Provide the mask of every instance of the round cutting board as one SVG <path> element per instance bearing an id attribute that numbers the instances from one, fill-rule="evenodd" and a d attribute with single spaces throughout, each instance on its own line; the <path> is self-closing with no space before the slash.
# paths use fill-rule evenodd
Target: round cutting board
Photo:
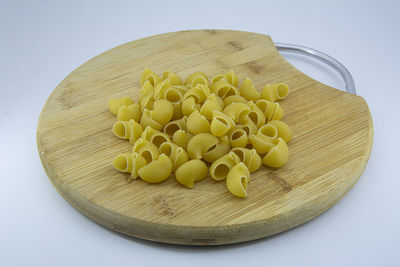
<path id="1" fill-rule="evenodd" d="M 41 112 L 37 129 L 37 144 L 42 163 L 51 181 L 62 196 L 81 212 L 97 222 L 117 231 L 140 238 L 170 243 L 198 245 L 228 244 L 261 238 L 287 230 L 314 218 L 336 203 L 356 182 L 366 165 L 372 146 L 373 128 L 368 106 L 362 97 L 349 94 L 320 83 L 300 72 L 283 59 L 269 36 L 246 32 L 222 30 L 201 30 L 168 33 L 137 40 L 112 49 L 86 62 L 66 77 L 51 94 Z M 161 184 L 149 184 L 139 179 L 130 183 L 126 182 L 127 174 L 116 171 L 112 166 L 112 158 L 117 154 L 130 151 L 132 146 L 127 142 L 114 136 L 111 129 L 116 118 L 108 111 L 108 99 L 116 97 L 128 96 L 137 99 L 139 92 L 139 80 L 142 70 L 147 66 L 160 75 L 164 70 L 173 70 L 183 78 L 195 71 L 203 71 L 210 77 L 233 69 L 241 79 L 250 76 L 258 90 L 262 89 L 265 83 L 284 82 L 290 86 L 291 92 L 288 98 L 280 102 L 286 114 L 283 119 L 293 130 L 294 136 L 289 144 L 290 156 L 288 163 L 283 168 L 273 169 L 264 166 L 252 175 L 246 199 L 237 198 L 228 192 L 224 182 L 215 182 L 209 177 L 195 184 L 194 189 L 188 189 L 177 183 L 173 176 Z"/>

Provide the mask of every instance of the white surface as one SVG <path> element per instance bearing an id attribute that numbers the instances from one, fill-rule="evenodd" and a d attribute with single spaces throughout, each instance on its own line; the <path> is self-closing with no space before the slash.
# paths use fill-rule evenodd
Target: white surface
<path id="1" fill-rule="evenodd" d="M 199 1 L 195 2 L 173 1 L 146 3 L 139 1 L 116 2 L 112 1 L 81 2 L 31 1 L 0 1 L 0 168 L 1 172 L 0 215 L 0 266 L 155 266 L 216 266 L 351 266 L 400 266 L 400 235 L 399 152 L 399 96 L 400 57 L 398 52 L 400 20 L 398 14 L 400 4 L 396 1 L 360 1 L 349 3 L 345 1 L 300 1 L 296 2 L 266 1 Z M 354 77 L 358 93 L 367 100 L 374 120 L 375 134 L 373 150 L 368 164 L 358 183 L 338 204 L 314 220 L 294 229 L 267 239 L 237 245 L 214 247 L 189 247 L 165 245 L 126 237 L 100 226 L 79 213 L 60 196 L 48 180 L 42 167 L 36 150 L 35 131 L 40 111 L 47 97 L 62 79 L 78 66 L 99 53 L 126 42 L 155 34 L 186 29 L 198 29 L 202 28 L 236 29 L 269 34 L 276 41 L 306 45 L 330 54 L 348 67 Z M 324 72 L 324 67 L 296 60 L 299 68 L 325 83 L 340 88 L 343 84 L 336 74 Z"/>

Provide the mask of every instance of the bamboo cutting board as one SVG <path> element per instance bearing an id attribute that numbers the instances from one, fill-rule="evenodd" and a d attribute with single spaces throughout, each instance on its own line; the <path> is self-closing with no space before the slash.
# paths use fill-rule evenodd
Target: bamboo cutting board
<path id="1" fill-rule="evenodd" d="M 261 238 L 287 230 L 314 218 L 336 203 L 355 183 L 364 169 L 370 154 L 373 136 L 373 128 L 368 106 L 363 98 L 343 92 L 320 83 L 301 73 L 281 57 L 269 36 L 247 32 L 220 30 L 202 30 L 169 33 L 150 37 L 131 42 L 112 49 L 88 61 L 68 75 L 51 94 L 42 110 L 37 129 L 37 144 L 42 163 L 51 181 L 62 196 L 81 212 L 97 222 L 117 231 L 141 238 L 163 242 L 196 245 L 228 244 Z M 233 69 L 241 79 L 248 77 L 252 78 L 257 89 L 261 89 L 266 82 L 285 82 L 291 87 L 291 94 L 281 104 L 285 112 L 283 121 L 290 125 L 295 136 L 289 144 L 290 154 L 289 162 L 283 167 L 278 169 L 263 167 L 251 176 L 247 199 L 236 198 L 227 191 L 224 182 L 215 182 L 209 178 L 195 184 L 194 189 L 188 189 L 177 183 L 173 177 L 160 184 L 149 184 L 139 179 L 129 183 L 125 182 L 127 175 L 117 171 L 111 166 L 112 158 L 119 153 L 131 151 L 131 144 L 112 135 L 111 127 L 116 118 L 108 110 L 108 100 L 113 97 L 129 96 L 136 99 L 139 92 L 139 80 L 141 71 L 147 66 L 159 74 L 166 70 L 173 70 L 183 78 L 195 71 L 203 71 L 210 77 Z"/>

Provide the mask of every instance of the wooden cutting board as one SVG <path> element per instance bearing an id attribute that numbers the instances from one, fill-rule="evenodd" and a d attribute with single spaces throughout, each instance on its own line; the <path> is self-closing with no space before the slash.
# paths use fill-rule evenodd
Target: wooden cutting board
<path id="1" fill-rule="evenodd" d="M 355 183 L 364 169 L 370 154 L 373 137 L 373 127 L 368 107 L 363 98 L 337 90 L 312 79 L 291 66 L 278 52 L 269 36 L 247 32 L 220 30 L 201 30 L 176 32 L 153 36 L 128 43 L 110 50 L 88 61 L 68 75 L 51 94 L 44 106 L 39 119 L 37 130 L 37 144 L 42 163 L 51 181 L 62 196 L 81 212 L 95 221 L 114 230 L 140 238 L 170 243 L 197 245 L 228 244 L 261 238 L 287 230 L 314 218 L 336 203 Z M 117 171 L 111 166 L 112 158 L 119 153 L 131 151 L 131 144 L 112 135 L 111 127 L 116 118 L 108 110 L 108 100 L 113 97 L 129 96 L 136 99 L 139 92 L 139 80 L 141 71 L 147 66 L 159 74 L 166 70 L 176 71 L 183 78 L 195 71 L 203 71 L 210 77 L 233 69 L 241 79 L 248 77 L 252 78 L 257 89 L 261 90 L 266 82 L 285 82 L 291 87 L 291 94 L 281 104 L 285 112 L 284 121 L 291 126 L 295 137 L 289 144 L 290 154 L 289 162 L 281 169 L 272 169 L 265 166 L 251 176 L 247 199 L 236 198 L 228 192 L 224 182 L 215 182 L 209 178 L 195 184 L 194 189 L 188 189 L 177 183 L 173 177 L 160 184 L 149 184 L 139 179 L 129 184 L 126 180 L 127 175 Z"/>

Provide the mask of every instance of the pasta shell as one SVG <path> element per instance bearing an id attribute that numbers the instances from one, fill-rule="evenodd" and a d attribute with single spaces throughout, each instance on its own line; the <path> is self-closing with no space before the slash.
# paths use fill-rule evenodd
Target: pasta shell
<path id="1" fill-rule="evenodd" d="M 152 119 L 153 119 L 163 126 L 164 125 L 165 125 L 170 121 L 172 117 L 174 112 L 174 108 L 171 102 L 170 102 L 166 100 L 162 99 L 154 102 L 153 106 L 153 110 L 150 111 L 150 115 Z M 160 130 L 162 129 L 157 129 Z"/>
<path id="2" fill-rule="evenodd" d="M 238 163 L 238 164 L 232 167 L 232 168 L 227 175 L 226 180 L 226 185 L 229 191 L 234 195 L 238 197 L 247 197 L 247 188 L 250 177 L 250 175 L 249 171 L 244 163 Z"/>
<path id="3" fill-rule="evenodd" d="M 152 93 L 154 94 L 154 88 L 152 84 L 148 81 L 146 81 L 141 87 L 139 94 L 139 98 L 138 102 L 140 103 L 143 98 L 144 97 Z"/>
<path id="4" fill-rule="evenodd" d="M 213 162 L 210 168 L 210 175 L 214 180 L 219 181 L 225 179 L 231 168 L 240 162 L 240 160 L 236 154 L 232 152 L 229 152 L 229 153 L 220 158 Z"/>
<path id="5" fill-rule="evenodd" d="M 245 163 L 248 168 L 250 173 L 252 173 L 259 169 L 262 163 L 262 160 L 260 156 L 256 151 L 255 149 L 249 149 L 241 147 L 235 147 L 237 148 L 232 148 L 231 152 L 235 153 L 239 158 L 241 162 Z"/>
<path id="6" fill-rule="evenodd" d="M 240 93 L 238 89 L 226 81 L 226 79 L 222 79 L 217 82 L 211 85 L 211 91 L 217 95 L 219 97 L 224 98 L 233 95 L 240 95 Z"/>
<path id="7" fill-rule="evenodd" d="M 188 154 L 191 159 L 201 159 L 205 153 L 209 151 L 210 147 L 211 148 L 219 142 L 218 138 L 208 133 L 201 133 L 192 137 L 189 141 L 187 146 L 187 150 Z"/>
<path id="8" fill-rule="evenodd" d="M 169 157 L 163 154 L 161 154 L 158 159 L 152 161 L 148 164 L 140 169 L 139 169 L 138 173 L 141 179 L 142 179 L 147 182 L 152 183 L 156 183 L 161 182 L 165 180 L 171 175 L 172 171 L 172 163 Z"/>
<path id="9" fill-rule="evenodd" d="M 285 123 L 281 121 L 277 120 L 273 120 L 268 123 L 274 125 L 277 129 L 278 133 L 278 137 L 281 137 L 287 144 L 292 138 L 292 132 L 289 126 Z"/>
<path id="10" fill-rule="evenodd" d="M 238 123 L 239 121 L 243 119 L 248 115 L 250 111 L 250 107 L 247 105 L 243 103 L 232 103 L 224 108 L 223 113 L 224 113 L 234 120 L 234 122 Z"/>
<path id="11" fill-rule="evenodd" d="M 247 99 L 239 95 L 233 95 L 229 96 L 223 99 L 224 106 L 227 106 L 233 103 L 242 103 L 247 104 Z"/>
<path id="12" fill-rule="evenodd" d="M 204 116 L 200 114 L 198 110 L 194 110 L 189 116 L 187 120 L 187 128 L 189 132 L 195 135 L 201 133 L 209 133 L 210 131 L 210 123 Z"/>
<path id="13" fill-rule="evenodd" d="M 141 113 L 140 105 L 137 103 L 132 104 L 127 106 L 126 105 L 122 105 L 118 111 L 117 118 L 118 121 L 128 121 L 131 119 L 132 119 L 138 122 L 140 121 Z"/>
<path id="14" fill-rule="evenodd" d="M 236 74 L 233 70 L 231 70 L 226 74 L 225 75 L 227 82 L 236 87 L 238 86 L 239 82 L 239 80 Z"/>
<path id="15" fill-rule="evenodd" d="M 199 84 L 198 84 L 187 91 L 186 91 L 182 98 L 184 100 L 186 100 L 188 98 L 193 97 L 196 103 L 200 104 L 204 102 L 209 95 L 211 94 L 210 90 L 207 85 Z"/>
<path id="16" fill-rule="evenodd" d="M 171 141 L 170 137 L 166 134 L 160 131 L 153 129 L 151 126 L 147 126 L 144 130 L 141 136 L 142 139 L 149 141 L 159 148 L 160 147 L 162 143 Z"/>
<path id="17" fill-rule="evenodd" d="M 161 80 L 161 79 L 157 74 L 152 71 L 147 67 L 143 70 L 140 81 L 140 86 L 141 86 L 147 81 L 148 81 L 154 86 L 158 84 Z"/>
<path id="18" fill-rule="evenodd" d="M 164 130 L 164 132 L 170 136 L 173 136 L 176 131 L 181 130 L 187 130 L 187 125 L 186 127 L 187 121 L 187 117 L 183 117 L 180 119 L 172 121 L 165 125 Z"/>
<path id="19" fill-rule="evenodd" d="M 183 85 L 182 80 L 175 72 L 169 71 L 165 71 L 163 74 L 162 78 L 163 80 L 168 79 L 170 80 L 172 85 Z"/>
<path id="20" fill-rule="evenodd" d="M 283 83 L 277 83 L 275 84 L 266 84 L 264 88 L 261 93 L 261 98 L 268 100 L 272 102 L 283 99 L 287 97 L 290 91 L 289 87 L 287 84 Z"/>
<path id="21" fill-rule="evenodd" d="M 116 156 L 113 160 L 113 164 L 114 168 L 121 172 L 131 172 L 132 168 L 132 153 L 124 153 Z"/>
<path id="22" fill-rule="evenodd" d="M 228 153 L 230 149 L 229 140 L 226 136 L 223 136 L 223 138 L 220 138 L 220 142 L 214 146 L 209 149 L 203 156 L 203 159 L 211 163 Z"/>
<path id="23" fill-rule="evenodd" d="M 281 119 L 283 116 L 284 115 L 283 110 L 279 104 L 280 103 L 276 103 L 263 99 L 258 99 L 260 100 L 256 101 L 256 105 L 264 112 L 267 122 L 271 121 L 272 120 L 281 120 Z"/>
<path id="24" fill-rule="evenodd" d="M 185 81 L 185 85 L 190 85 L 188 86 L 193 87 L 198 84 L 203 84 L 208 86 L 209 84 L 208 78 L 207 77 L 205 73 L 201 72 L 195 72 L 190 75 L 189 75 Z"/>
<path id="25" fill-rule="evenodd" d="M 207 176 L 208 170 L 207 166 L 202 160 L 194 159 L 184 163 L 179 167 L 176 169 L 175 173 L 175 177 L 178 182 L 185 186 L 189 188 L 193 188 L 195 181 L 199 181 L 203 179 Z"/>
<path id="26" fill-rule="evenodd" d="M 239 123 L 239 124 L 246 132 L 248 136 L 250 136 L 257 133 L 258 129 L 257 125 L 255 124 L 253 120 L 252 120 L 247 116 L 246 115 Z"/>
<path id="27" fill-rule="evenodd" d="M 231 129 L 235 126 L 234 122 L 229 116 L 224 113 L 217 111 L 213 111 L 213 118 L 210 125 L 210 132 L 215 136 L 220 137 L 224 135 Z"/>
<path id="28" fill-rule="evenodd" d="M 139 104 L 142 111 L 142 113 L 144 109 L 151 109 L 153 108 L 154 100 L 154 92 L 152 92 L 144 96 L 139 100 Z"/>
<path id="29" fill-rule="evenodd" d="M 219 97 L 218 97 L 213 93 L 209 95 L 200 109 L 200 113 L 204 116 L 209 120 L 212 120 L 212 113 L 214 110 L 222 112 L 223 107 L 223 103 Z"/>
<path id="30" fill-rule="evenodd" d="M 134 120 L 132 119 L 127 122 L 128 121 L 118 121 L 113 124 L 113 133 L 118 137 L 124 139 L 128 139 L 132 145 L 136 140 L 138 140 L 139 139 L 143 131 L 142 126 Z"/>
<path id="31" fill-rule="evenodd" d="M 173 171 L 175 171 L 181 165 L 189 160 L 187 152 L 181 147 L 173 143 L 169 142 L 164 142 L 160 147 L 160 152 L 163 154 L 167 155 L 171 160 L 173 167 Z"/>
<path id="32" fill-rule="evenodd" d="M 248 100 L 254 101 L 254 102 L 260 99 L 260 94 L 254 87 L 253 83 L 251 79 L 247 77 L 248 78 L 245 78 L 241 85 L 239 89 L 240 90 L 240 94 Z"/>
<path id="33" fill-rule="evenodd" d="M 135 143 L 133 147 L 133 152 L 136 152 L 146 160 L 146 163 L 149 163 L 153 161 L 154 160 L 158 159 L 159 155 L 159 151 L 158 149 L 154 144 L 147 140 L 140 138 L 135 142 Z"/>
<path id="34" fill-rule="evenodd" d="M 246 147 L 248 143 L 248 137 L 246 131 L 241 127 L 236 127 L 232 129 L 229 134 L 229 138 L 231 147 Z"/>
<path id="35" fill-rule="evenodd" d="M 263 163 L 268 166 L 271 167 L 277 168 L 282 166 L 288 161 L 289 153 L 288 147 L 286 143 L 282 138 L 278 137 L 275 141 L 274 144 L 275 144 L 264 157 L 263 159 Z"/>
<path id="36" fill-rule="evenodd" d="M 150 126 L 155 129 L 158 130 L 162 130 L 163 126 L 162 124 L 161 124 L 152 117 L 149 109 L 145 108 L 143 111 L 140 122 L 140 124 L 146 127 L 146 126 Z"/>
<path id="37" fill-rule="evenodd" d="M 200 104 L 196 103 L 196 100 L 192 97 L 190 97 L 182 101 L 182 107 L 181 105 L 183 115 L 188 116 L 194 111 L 200 109 Z"/>
<path id="38" fill-rule="evenodd" d="M 271 149 L 274 144 L 275 141 L 278 136 L 278 132 L 276 127 L 274 125 L 270 124 L 266 124 L 259 129 L 256 135 L 251 135 L 250 138 L 252 144 L 258 153 L 262 154 L 266 153 Z"/>
<path id="39" fill-rule="evenodd" d="M 120 108 L 122 105 L 128 106 L 135 103 L 133 100 L 126 96 L 125 96 L 121 98 L 111 98 L 108 103 L 109 109 L 114 115 L 117 115 Z"/>
<path id="40" fill-rule="evenodd" d="M 174 132 L 172 139 L 174 143 L 183 148 L 186 150 L 187 150 L 187 145 L 189 141 L 193 136 L 193 135 L 183 130 L 178 130 Z"/>
<path id="41" fill-rule="evenodd" d="M 129 182 L 139 177 L 139 170 L 147 164 L 147 163 L 144 157 L 143 157 L 136 152 L 133 152 L 132 155 L 132 164 L 131 175 L 128 179 Z"/>
<path id="42" fill-rule="evenodd" d="M 265 124 L 266 120 L 266 118 L 264 112 L 252 101 L 248 102 L 248 104 L 250 108 L 250 112 L 247 115 L 249 119 L 251 119 L 258 128 L 259 128 Z"/>

